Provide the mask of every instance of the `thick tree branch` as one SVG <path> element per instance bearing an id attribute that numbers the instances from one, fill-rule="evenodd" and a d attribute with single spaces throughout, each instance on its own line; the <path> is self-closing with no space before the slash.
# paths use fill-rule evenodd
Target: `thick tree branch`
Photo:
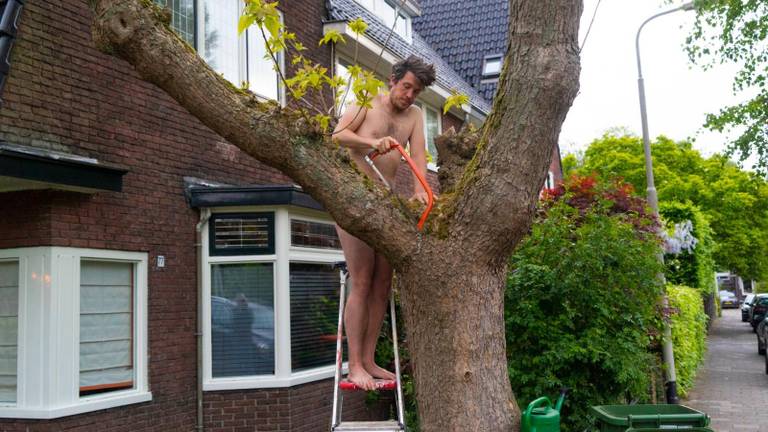
<path id="1" fill-rule="evenodd" d="M 402 264 L 418 251 L 421 239 L 414 226 L 419 214 L 410 214 L 406 206 L 393 205 L 394 195 L 360 173 L 344 152 L 306 123 L 298 112 L 280 107 L 277 103 L 260 101 L 252 93 L 238 89 L 214 71 L 184 42 L 169 28 L 167 15 L 150 0 L 95 0 L 90 2 L 94 11 L 93 37 L 98 47 L 105 52 L 117 55 L 131 64 L 144 80 L 156 84 L 208 127 L 254 158 L 287 174 L 323 205 L 341 226 L 390 258 L 394 265 Z"/>
<path id="2" fill-rule="evenodd" d="M 580 67 L 578 49 L 578 30 L 582 7 L 582 0 L 546 0 L 534 2 L 519 0 L 510 0 L 510 35 L 505 64 L 491 114 L 485 123 L 476 155 L 466 169 L 458 187 L 450 235 L 475 249 L 475 256 L 491 259 L 506 259 L 512 248 L 527 231 L 563 121 L 577 92 Z M 479 227 L 472 231 L 466 227 Z"/>
<path id="3" fill-rule="evenodd" d="M 452 128 L 436 138 L 435 143 L 438 153 L 438 159 L 440 162 L 440 169 L 438 173 L 441 193 L 445 194 L 453 192 L 457 183 L 462 176 L 467 165 L 474 156 L 479 138 L 479 131 L 473 128 L 465 127 L 458 133 Z"/>

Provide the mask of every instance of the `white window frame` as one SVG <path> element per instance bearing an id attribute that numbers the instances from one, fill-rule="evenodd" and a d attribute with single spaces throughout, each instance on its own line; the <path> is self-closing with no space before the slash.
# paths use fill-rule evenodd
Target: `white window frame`
<path id="1" fill-rule="evenodd" d="M 387 24 L 386 19 L 383 14 L 385 10 L 385 4 L 392 8 L 405 19 L 405 35 L 398 33 L 395 29 L 394 33 L 398 35 L 411 45 L 412 41 L 413 30 L 412 25 L 412 18 L 408 12 L 399 6 L 400 0 L 356 0 L 357 3 L 366 9 L 382 21 L 382 22 L 388 29 L 391 28 L 391 24 Z M 371 9 L 370 4 L 374 7 Z"/>
<path id="2" fill-rule="evenodd" d="M 425 151 L 428 152 L 429 148 L 427 140 L 427 111 L 432 111 L 436 114 L 438 121 L 438 136 L 442 133 L 443 129 L 442 122 L 442 118 L 441 111 L 425 103 L 421 102 L 418 104 L 423 112 L 423 120 L 425 143 Z M 438 171 L 438 165 L 434 162 L 428 162 L 427 167 L 430 170 L 436 172 Z M 435 161 L 437 161 L 438 154 L 432 155 Z"/>
<path id="3" fill-rule="evenodd" d="M 244 33 L 238 37 L 238 82 L 231 83 L 239 88 L 248 77 L 248 70 L 247 33 Z M 194 0 L 197 14 L 195 41 L 198 48 L 198 53 L 205 45 L 205 0 Z M 283 107 L 286 103 L 286 98 L 285 87 L 281 81 L 279 74 L 275 71 L 277 76 L 278 96 L 277 102 Z M 278 53 L 278 65 L 282 73 L 285 73 L 285 55 Z M 256 93 L 255 94 L 264 100 L 273 100 L 269 97 Z M 255 23 L 247 31 L 258 31 L 258 27 Z M 239 1 L 238 14 L 242 13 L 242 1 Z M 281 22 L 284 22 L 284 16 L 282 12 L 278 11 Z M 232 23 L 233 26 L 237 26 L 237 20 Z M 256 39 L 261 40 L 260 33 Z M 232 0 L 216 0 L 219 1 L 234 1 Z"/>
<path id="4" fill-rule="evenodd" d="M 483 83 L 490 82 L 497 82 L 500 75 L 503 67 L 504 56 L 500 54 L 495 54 L 493 55 L 489 55 L 484 57 L 482 65 L 481 75 Z M 487 72 L 486 69 L 488 65 L 492 61 L 499 61 L 499 72 Z"/>
<path id="5" fill-rule="evenodd" d="M 0 260 L 16 260 L 19 264 L 19 301 L 17 371 L 17 395 L 15 404 L 0 404 L 0 418 L 39 419 L 50 419 L 149 401 L 153 399 L 148 384 L 147 328 L 148 258 L 146 253 L 60 247 L 32 247 L 0 250 Z M 133 264 L 134 278 L 134 304 L 133 339 L 134 385 L 132 389 L 120 390 L 80 397 L 79 390 L 80 309 L 79 305 L 80 264 L 82 260 L 124 262 Z"/>
<path id="6" fill-rule="evenodd" d="M 299 219 L 307 221 L 334 224 L 333 220 L 325 213 L 291 206 L 245 206 L 215 208 L 211 209 L 212 214 L 223 213 L 244 213 L 273 212 L 275 224 L 275 254 L 265 255 L 211 256 L 209 237 L 210 222 L 204 225 L 202 235 L 202 272 L 203 306 L 202 310 L 203 334 L 203 391 L 210 391 L 288 387 L 334 377 L 335 365 L 324 366 L 298 372 L 292 372 L 291 367 L 290 278 L 290 263 L 330 264 L 344 260 L 343 252 L 339 250 L 291 246 L 291 219 Z M 211 265 L 224 263 L 273 263 L 274 285 L 275 373 L 271 375 L 261 375 L 238 377 L 214 378 L 212 374 L 211 292 Z"/>

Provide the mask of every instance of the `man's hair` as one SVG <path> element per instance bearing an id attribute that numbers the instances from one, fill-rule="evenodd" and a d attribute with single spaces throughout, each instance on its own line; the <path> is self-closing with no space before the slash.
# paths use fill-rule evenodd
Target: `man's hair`
<path id="1" fill-rule="evenodd" d="M 428 87 L 436 80 L 436 74 L 434 66 L 426 63 L 419 57 L 412 55 L 405 59 L 400 61 L 393 65 L 392 70 L 392 74 L 395 82 L 400 81 L 405 75 L 409 71 L 414 74 L 419 81 L 420 81 L 424 88 Z"/>

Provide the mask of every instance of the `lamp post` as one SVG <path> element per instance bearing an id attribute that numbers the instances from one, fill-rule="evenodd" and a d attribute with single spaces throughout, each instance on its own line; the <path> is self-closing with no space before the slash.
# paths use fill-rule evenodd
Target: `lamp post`
<path id="1" fill-rule="evenodd" d="M 678 11 L 688 11 L 694 9 L 694 2 L 688 2 L 676 8 L 653 15 L 644 21 L 638 29 L 636 37 L 636 51 L 638 74 L 638 84 L 642 129 L 643 146 L 644 150 L 647 185 L 647 199 L 656 217 L 659 218 L 658 199 L 657 192 L 655 187 L 647 118 L 644 83 L 641 66 L 639 41 L 641 32 L 644 26 L 653 19 Z M 676 377 L 671 331 L 668 320 L 664 320 L 663 339 L 663 359 L 665 366 L 665 386 L 666 402 L 670 404 L 676 404 L 680 401 L 677 396 Z M 668 299 L 665 293 L 663 300 L 664 311 L 668 309 Z M 663 272 L 660 276 L 661 283 L 666 284 Z M 659 253 L 659 260 L 663 263 L 663 254 Z"/>

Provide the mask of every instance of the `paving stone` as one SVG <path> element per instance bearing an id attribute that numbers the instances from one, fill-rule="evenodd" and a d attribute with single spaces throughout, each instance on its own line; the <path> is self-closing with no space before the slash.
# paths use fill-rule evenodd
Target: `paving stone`
<path id="1" fill-rule="evenodd" d="M 768 432 L 768 376 L 765 372 L 764 357 L 757 354 L 756 337 L 748 323 L 741 322 L 741 313 L 739 309 L 723 310 L 723 316 L 714 322 L 708 338 L 708 350 L 704 364 L 699 370 L 694 386 L 683 403 L 693 408 L 707 413 L 712 419 L 711 428 L 718 432 Z"/>

